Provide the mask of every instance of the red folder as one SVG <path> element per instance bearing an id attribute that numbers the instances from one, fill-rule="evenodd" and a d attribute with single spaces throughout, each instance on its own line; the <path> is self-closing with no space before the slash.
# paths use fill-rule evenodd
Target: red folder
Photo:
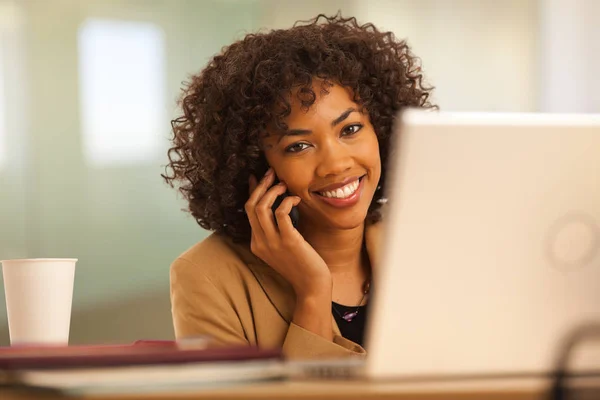
<path id="1" fill-rule="evenodd" d="M 181 348 L 176 342 L 168 341 L 139 341 L 129 345 L 62 346 L 28 346 L 0 348 L 0 370 L 36 369 L 117 367 L 122 366 L 149 365 L 181 364 L 226 361 L 260 360 L 277 359 L 282 357 L 281 351 L 277 349 L 264 349 L 248 346 L 193 348 Z"/>

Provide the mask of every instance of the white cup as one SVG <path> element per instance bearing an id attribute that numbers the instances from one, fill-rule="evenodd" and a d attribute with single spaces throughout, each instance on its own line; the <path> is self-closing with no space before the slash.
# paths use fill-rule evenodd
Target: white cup
<path id="1" fill-rule="evenodd" d="M 68 345 L 75 269 L 76 259 L 21 259 L 1 261 L 4 283 L 10 338 L 11 345 Z"/>

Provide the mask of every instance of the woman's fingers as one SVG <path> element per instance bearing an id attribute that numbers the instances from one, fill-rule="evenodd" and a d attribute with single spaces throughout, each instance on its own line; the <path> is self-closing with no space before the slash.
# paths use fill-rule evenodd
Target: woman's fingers
<path id="1" fill-rule="evenodd" d="M 273 168 L 269 168 L 261 180 L 257 185 L 256 182 L 256 178 L 252 175 L 250 176 L 249 181 L 250 196 L 246 204 L 246 207 L 254 208 L 258 202 L 274 182 L 275 178 L 275 175 L 272 169 Z M 248 211 L 248 209 L 245 210 Z"/>
<path id="2" fill-rule="evenodd" d="M 249 178 L 249 195 L 251 195 L 254 191 L 256 188 L 258 184 L 257 179 L 254 175 L 251 174 Z"/>
<path id="3" fill-rule="evenodd" d="M 274 174 L 272 169 L 269 169 L 260 182 L 261 183 L 256 184 L 256 179 L 252 174 L 249 178 L 249 183 L 250 195 L 248 200 L 245 204 L 245 210 L 251 226 L 254 235 L 253 239 L 264 240 L 265 235 L 261 227 L 261 225 L 256 214 L 256 206 L 258 202 L 266 192 L 269 187 L 274 181 Z"/>
<path id="4" fill-rule="evenodd" d="M 290 217 L 290 213 L 293 207 L 298 205 L 301 201 L 300 197 L 296 196 L 287 196 L 282 202 L 275 212 L 275 216 L 279 228 L 279 232 L 283 241 L 294 239 L 299 233 L 293 225 Z"/>
<path id="5" fill-rule="evenodd" d="M 283 195 L 288 187 L 283 183 L 276 185 L 267 191 L 264 196 L 260 199 L 255 208 L 256 215 L 267 240 L 271 243 L 275 243 L 276 240 L 279 240 L 278 236 L 279 236 L 277 227 L 275 224 L 275 216 L 274 218 L 272 207 L 277 197 Z"/>

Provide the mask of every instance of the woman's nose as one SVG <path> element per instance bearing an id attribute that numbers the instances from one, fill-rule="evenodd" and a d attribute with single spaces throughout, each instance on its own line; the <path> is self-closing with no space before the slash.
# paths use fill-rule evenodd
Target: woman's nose
<path id="1" fill-rule="evenodd" d="M 353 162 L 351 155 L 346 146 L 338 143 L 331 143 L 321 148 L 319 163 L 316 172 L 318 176 L 324 177 L 334 175 L 339 175 L 351 169 Z"/>

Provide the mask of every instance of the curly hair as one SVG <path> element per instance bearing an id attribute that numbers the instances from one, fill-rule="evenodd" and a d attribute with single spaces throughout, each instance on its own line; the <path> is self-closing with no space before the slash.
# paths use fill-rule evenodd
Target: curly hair
<path id="1" fill-rule="evenodd" d="M 186 82 L 180 102 L 183 114 L 172 121 L 172 146 L 168 151 L 169 162 L 162 177 L 172 188 L 178 182 L 180 192 L 189 204 L 189 211 L 201 227 L 230 237 L 236 241 L 250 241 L 251 228 L 243 207 L 249 196 L 249 174 L 261 177 L 268 167 L 258 142 L 270 123 L 285 129 L 284 119 L 291 114 L 290 95 L 294 87 L 303 107 L 309 108 L 317 98 L 312 88 L 313 78 L 350 88 L 355 103 L 367 111 L 378 138 L 382 167 L 388 163 L 394 119 L 400 109 L 407 107 L 436 108 L 428 101 L 433 88 L 424 85 L 419 59 L 413 55 L 406 42 L 397 40 L 391 32 L 381 32 L 372 24 L 360 25 L 355 18 L 343 18 L 339 13 L 332 17 L 320 15 L 309 21 L 298 22 L 290 29 L 251 34 L 225 48 L 209 62 L 205 69 Z M 380 219 L 379 202 L 385 190 L 377 190 L 366 217 L 373 222 Z M 385 167 L 380 180 L 385 183 Z"/>

